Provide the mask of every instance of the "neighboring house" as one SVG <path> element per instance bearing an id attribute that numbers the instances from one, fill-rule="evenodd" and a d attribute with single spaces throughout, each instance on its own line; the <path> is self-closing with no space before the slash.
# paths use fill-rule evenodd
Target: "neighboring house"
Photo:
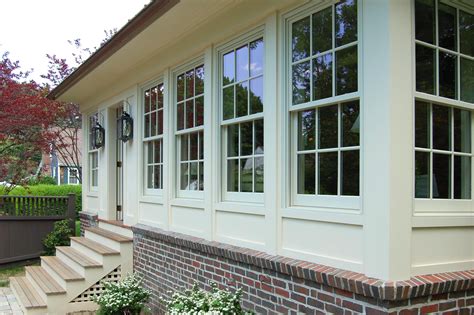
<path id="1" fill-rule="evenodd" d="M 133 269 L 144 277 L 144 285 L 153 291 L 151 303 L 154 312 L 164 312 L 157 297 L 196 281 L 207 288 L 210 279 L 227 288 L 243 287 L 243 306 L 259 313 L 345 313 L 392 314 L 472 310 L 474 281 L 473 126 L 474 92 L 474 4 L 467 0 L 354 0 L 298 1 L 298 0 L 153 1 L 51 93 L 50 97 L 78 103 L 85 117 L 82 129 L 90 131 L 91 138 L 84 144 L 83 226 L 94 225 L 98 215 L 99 227 L 86 228 L 85 240 L 73 240 L 73 248 L 79 249 L 77 242 L 99 243 L 121 251 L 133 235 L 133 254 L 120 252 L 124 263 L 133 260 Z M 125 110 L 133 119 L 133 140 L 118 141 L 117 121 Z M 94 132 L 97 120 L 105 130 L 105 146 L 93 147 Z M 92 280 L 92 270 L 80 274 L 92 285 L 106 275 L 105 271 Z M 102 263 L 103 256 L 88 256 Z"/>

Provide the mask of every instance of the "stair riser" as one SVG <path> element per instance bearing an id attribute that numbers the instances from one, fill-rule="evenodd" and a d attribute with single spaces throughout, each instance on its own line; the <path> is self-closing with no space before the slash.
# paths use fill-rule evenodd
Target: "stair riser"
<path id="1" fill-rule="evenodd" d="M 64 288 L 66 289 L 64 290 L 68 290 L 67 282 L 63 279 L 62 279 L 60 275 L 56 273 L 57 272 L 44 261 L 43 262 L 42 260 L 41 265 L 56 282 Z"/>
<path id="2" fill-rule="evenodd" d="M 120 251 L 121 249 L 121 243 L 115 241 L 100 235 L 94 233 L 90 231 L 86 230 L 85 233 L 85 237 L 93 241 L 95 241 L 103 245 L 115 250 Z"/>
<path id="3" fill-rule="evenodd" d="M 101 221 L 99 221 L 99 227 L 106 230 L 119 234 L 126 237 L 133 238 L 133 234 L 132 230 L 111 224 Z"/>
<path id="4" fill-rule="evenodd" d="M 68 266 L 72 269 L 78 273 L 82 276 L 86 276 L 85 275 L 86 272 L 84 267 L 79 264 L 71 258 L 62 252 L 58 250 L 56 252 L 56 256 Z"/>
<path id="5" fill-rule="evenodd" d="M 85 255 L 90 258 L 100 263 L 103 263 L 105 258 L 104 256 L 73 240 L 72 239 L 71 246 L 71 247 L 77 250 Z"/>

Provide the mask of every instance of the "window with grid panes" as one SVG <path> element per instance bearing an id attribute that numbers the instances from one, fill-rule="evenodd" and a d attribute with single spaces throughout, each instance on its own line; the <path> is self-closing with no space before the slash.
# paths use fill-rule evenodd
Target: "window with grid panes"
<path id="1" fill-rule="evenodd" d="M 93 136 L 92 127 L 94 127 L 98 121 L 98 113 L 89 116 L 89 143 L 88 147 L 89 163 L 89 186 L 93 189 L 98 188 L 98 172 L 99 168 L 98 163 L 98 149 L 93 147 Z"/>
<path id="2" fill-rule="evenodd" d="M 178 153 L 178 175 L 179 181 L 178 185 L 180 190 L 199 191 L 204 191 L 204 65 L 200 65 L 180 74 L 176 78 L 176 111 L 177 113 L 176 134 Z"/>
<path id="3" fill-rule="evenodd" d="M 263 110 L 264 102 L 263 97 L 264 51 L 264 42 L 262 37 L 240 45 L 224 53 L 221 60 L 222 68 L 221 86 L 222 108 L 222 124 L 224 140 L 226 181 L 225 185 L 228 192 L 264 193 L 264 125 Z"/>
<path id="4" fill-rule="evenodd" d="M 292 124 L 292 133 L 291 142 L 293 155 L 292 162 L 292 180 L 296 203 L 304 203 L 309 200 L 306 196 L 321 198 L 321 196 L 360 196 L 360 110 L 358 90 L 358 12 L 356 0 L 345 0 L 329 6 L 312 14 L 300 16 L 290 23 L 290 60 L 291 85 L 289 89 L 290 112 Z"/>
<path id="5" fill-rule="evenodd" d="M 144 166 L 146 189 L 163 189 L 163 92 L 164 88 L 162 83 L 147 89 L 143 92 L 144 134 L 143 143 L 144 141 Z"/>

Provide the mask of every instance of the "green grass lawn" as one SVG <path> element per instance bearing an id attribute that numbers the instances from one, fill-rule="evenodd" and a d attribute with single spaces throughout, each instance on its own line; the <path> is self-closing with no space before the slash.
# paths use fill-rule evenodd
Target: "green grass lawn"
<path id="1" fill-rule="evenodd" d="M 75 222 L 75 236 L 81 236 L 80 233 L 80 221 L 78 220 L 76 221 Z"/>

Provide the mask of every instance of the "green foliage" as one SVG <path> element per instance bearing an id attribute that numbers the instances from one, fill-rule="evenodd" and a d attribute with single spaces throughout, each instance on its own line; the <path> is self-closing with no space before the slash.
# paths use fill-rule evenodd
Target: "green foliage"
<path id="1" fill-rule="evenodd" d="M 53 177 L 49 176 L 42 176 L 40 177 L 33 177 L 29 180 L 28 185 L 30 186 L 41 185 L 39 184 L 48 185 L 56 185 L 57 183 L 55 179 Z"/>
<path id="2" fill-rule="evenodd" d="M 33 186 L 21 187 L 19 186 L 14 188 L 8 195 L 15 196 L 21 196 L 25 195 L 34 196 L 66 196 L 70 193 L 74 193 L 76 196 L 76 217 L 79 218 L 78 214 L 82 209 L 82 189 L 81 185 L 48 185 L 41 184 Z M 4 194 L 2 187 L 0 187 L 0 195 Z"/>
<path id="3" fill-rule="evenodd" d="M 172 314 L 181 314 L 185 313 L 190 314 L 199 314 L 209 312 L 219 314 L 248 314 L 241 307 L 240 302 L 242 294 L 242 289 L 240 288 L 233 292 L 227 290 L 220 290 L 215 282 L 210 282 L 211 292 L 208 292 L 200 289 L 196 283 L 193 285 L 192 289 L 188 289 L 183 292 L 175 292 L 170 299 L 160 298 L 161 302 L 167 307 L 167 311 Z"/>
<path id="4" fill-rule="evenodd" d="M 45 256 L 51 256 L 55 254 L 56 246 L 70 246 L 70 238 L 72 235 L 72 231 L 69 226 L 70 222 L 70 218 L 65 220 L 55 222 L 53 231 L 47 235 L 43 241 L 43 245 L 45 250 Z"/>
<path id="5" fill-rule="evenodd" d="M 129 314 L 140 314 L 144 307 L 150 296 L 150 292 L 141 286 L 142 281 L 136 274 L 131 274 L 126 277 L 117 283 L 104 281 L 103 285 L 105 289 L 100 296 L 93 299 L 99 306 L 97 314 L 102 315 Z"/>

